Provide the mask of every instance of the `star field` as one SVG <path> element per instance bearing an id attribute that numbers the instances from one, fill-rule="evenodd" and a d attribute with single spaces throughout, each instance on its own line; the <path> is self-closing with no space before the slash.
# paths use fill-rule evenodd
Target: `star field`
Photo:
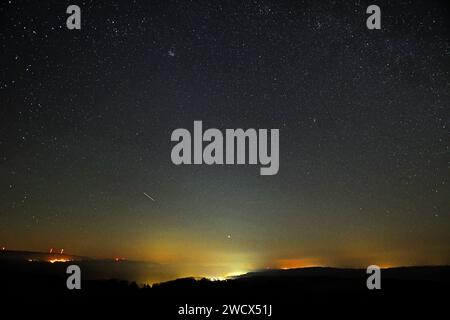
<path id="1" fill-rule="evenodd" d="M 309 261 L 322 265 L 357 266 L 373 263 L 392 265 L 450 263 L 449 131 L 450 81 L 450 7 L 443 1 L 376 1 L 382 11 L 382 30 L 367 30 L 366 25 L 368 1 L 252 1 L 160 1 L 75 1 L 82 11 L 81 30 L 66 30 L 66 11 L 70 1 L 3 1 L 0 7 L 2 52 L 0 82 L 1 111 L 0 142 L 0 244 L 10 248 L 44 251 L 51 247 L 63 247 L 70 253 L 96 257 L 126 256 L 132 259 L 199 265 L 197 271 L 210 266 L 227 271 L 283 266 L 279 261 Z M 275 176 L 261 177 L 253 166 L 174 166 L 170 160 L 170 133 L 177 128 L 192 128 L 193 120 L 202 120 L 205 126 L 217 128 L 280 128 L 280 172 Z"/>

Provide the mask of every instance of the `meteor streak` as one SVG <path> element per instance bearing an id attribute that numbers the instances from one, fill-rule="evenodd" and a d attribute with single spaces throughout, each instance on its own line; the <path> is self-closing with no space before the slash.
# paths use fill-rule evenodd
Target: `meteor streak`
<path id="1" fill-rule="evenodd" d="M 147 193 L 143 192 L 144 195 L 153 201 L 155 201 L 155 199 L 154 199 L 149 195 Z"/>

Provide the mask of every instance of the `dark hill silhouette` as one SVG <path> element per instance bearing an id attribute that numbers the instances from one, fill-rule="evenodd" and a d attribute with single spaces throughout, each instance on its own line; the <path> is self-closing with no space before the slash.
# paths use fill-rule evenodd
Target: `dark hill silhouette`
<path id="1" fill-rule="evenodd" d="M 183 278 L 147 286 L 138 286 L 136 283 L 118 279 L 102 280 L 82 280 L 82 289 L 70 291 L 66 287 L 66 263 L 33 262 L 30 270 L 30 262 L 4 259 L 0 262 L 0 289 L 3 297 L 15 297 L 28 298 L 32 301 L 78 300 L 88 303 L 103 301 L 108 305 L 112 303 L 122 304 L 126 302 L 132 303 L 135 308 L 146 306 L 159 313 L 176 315 L 176 308 L 184 304 L 210 305 L 220 308 L 224 304 L 272 304 L 278 315 L 290 316 L 306 308 L 313 308 L 316 312 L 329 314 L 347 307 L 394 307 L 411 312 L 417 308 L 445 307 L 450 283 L 450 266 L 401 267 L 382 270 L 381 290 L 368 290 L 366 286 L 367 275 L 365 269 L 317 268 L 309 268 L 282 270 L 265 270 L 249 273 L 222 281 L 213 281 L 206 279 Z"/>

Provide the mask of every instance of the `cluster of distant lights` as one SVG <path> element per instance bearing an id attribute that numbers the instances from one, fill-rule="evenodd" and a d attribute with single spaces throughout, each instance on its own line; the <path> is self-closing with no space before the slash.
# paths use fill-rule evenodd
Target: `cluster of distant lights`
<path id="1" fill-rule="evenodd" d="M 46 262 L 53 263 L 63 263 L 71 261 L 73 261 L 72 259 L 62 258 L 57 258 L 53 259 L 45 260 Z M 64 249 L 62 248 L 59 252 L 54 252 L 54 250 L 52 247 L 49 251 L 49 254 L 57 254 L 59 253 L 61 256 L 64 252 Z M 116 262 L 120 262 L 127 261 L 127 259 L 122 257 L 115 257 L 114 260 Z M 43 260 L 35 259 L 28 259 L 28 262 L 39 262 Z M 2 251 L 6 251 L 6 247 L 2 245 L 1 249 Z"/>
<path id="2" fill-rule="evenodd" d="M 45 261 L 53 264 L 54 263 L 63 263 L 67 262 L 72 261 L 71 259 L 63 258 L 56 258 L 52 259 L 46 260 Z M 29 262 L 38 262 L 41 260 L 33 259 L 28 259 Z M 50 254 L 58 254 L 53 252 L 54 251 L 52 247 L 49 251 Z M 64 249 L 61 249 L 59 253 L 61 256 L 64 252 Z"/>
<path id="3" fill-rule="evenodd" d="M 54 263 L 63 263 L 67 262 L 72 261 L 71 259 L 63 258 L 56 258 L 52 259 L 46 260 L 45 261 L 53 264 Z M 28 259 L 29 262 L 39 262 L 42 260 L 36 259 Z M 53 248 L 52 247 L 49 251 L 49 254 L 58 254 L 58 252 L 54 252 Z M 64 253 L 64 249 L 61 249 L 59 252 L 60 256 L 61 255 Z"/>
<path id="4" fill-rule="evenodd" d="M 73 260 L 69 259 L 59 258 L 61 259 L 53 259 L 47 260 L 45 261 L 53 264 L 54 263 L 63 263 L 68 262 Z M 34 259 L 28 259 L 28 262 L 39 262 L 42 260 Z"/>
<path id="5" fill-rule="evenodd" d="M 228 273 L 224 276 L 211 277 L 207 278 L 211 281 L 224 281 L 230 279 L 231 279 L 238 276 L 244 275 L 249 272 L 247 271 L 240 270 L 238 271 Z"/>

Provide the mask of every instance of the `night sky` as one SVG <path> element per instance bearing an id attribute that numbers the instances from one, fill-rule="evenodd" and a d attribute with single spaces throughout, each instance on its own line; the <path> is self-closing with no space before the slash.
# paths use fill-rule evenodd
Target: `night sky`
<path id="1" fill-rule="evenodd" d="M 121 257 L 170 265 L 179 269 L 179 274 L 222 275 L 269 267 L 280 268 L 320 265 L 341 266 L 450 264 L 450 5 L 444 1 L 141 1 L 2 1 L 0 5 L 1 40 L 0 83 L 0 245 L 9 249 L 46 251 L 50 248 L 65 248 L 65 252 L 95 258 Z M 169 141 L 173 130 L 184 127 L 193 132 L 193 120 L 202 120 L 204 128 L 280 129 L 280 169 L 276 176 L 260 176 L 259 165 L 173 165 L 170 156 L 174 142 Z M 81 30 L 66 29 L 66 8 L 70 3 L 81 6 Z M 368 30 L 366 9 L 371 3 L 381 6 L 382 30 Z"/>

